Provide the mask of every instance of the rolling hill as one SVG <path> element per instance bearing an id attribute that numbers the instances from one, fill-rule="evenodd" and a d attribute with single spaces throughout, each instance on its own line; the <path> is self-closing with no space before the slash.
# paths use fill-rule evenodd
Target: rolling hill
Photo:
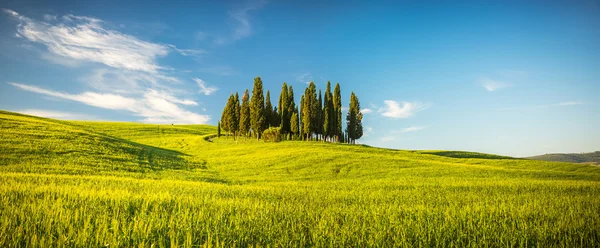
<path id="1" fill-rule="evenodd" d="M 595 152 L 585 153 L 567 153 L 547 154 L 529 157 L 527 158 L 529 159 L 547 161 L 563 162 L 576 163 L 591 163 L 600 164 L 600 150 Z"/>
<path id="2" fill-rule="evenodd" d="M 487 246 L 600 246 L 600 168 L 589 165 L 519 159 L 471 152 L 394 150 L 355 145 L 294 141 L 267 143 L 250 138 L 234 140 L 230 137 L 206 139 L 216 133 L 216 127 L 205 125 L 165 125 L 107 122 L 62 121 L 0 111 L 0 247 L 42 246 L 186 246 L 295 246 L 458 246 L 462 247 Z"/>

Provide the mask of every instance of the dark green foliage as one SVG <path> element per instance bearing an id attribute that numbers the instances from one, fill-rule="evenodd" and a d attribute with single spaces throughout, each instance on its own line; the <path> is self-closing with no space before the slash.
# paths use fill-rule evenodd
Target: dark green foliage
<path id="1" fill-rule="evenodd" d="M 291 115 L 289 114 L 288 103 L 289 105 L 288 94 L 288 87 L 286 83 L 284 82 L 282 86 L 282 88 L 279 99 L 278 105 L 280 124 L 280 126 L 282 134 L 286 134 L 290 132 L 290 119 Z"/>
<path id="2" fill-rule="evenodd" d="M 221 134 L 221 126 L 220 121 L 218 121 L 217 128 L 217 137 L 220 138 Z"/>
<path id="3" fill-rule="evenodd" d="M 223 112 L 225 113 L 223 117 L 225 122 L 224 129 L 225 129 L 233 134 L 234 138 L 235 139 L 239 126 L 239 97 L 237 93 L 235 94 L 237 95 L 230 95 L 228 102 L 226 106 L 226 110 Z"/>
<path id="4" fill-rule="evenodd" d="M 272 118 L 273 112 L 273 107 L 271 103 L 270 96 L 270 92 L 268 89 L 266 93 L 265 104 L 265 129 L 269 127 L 273 127 L 272 123 L 273 117 Z"/>
<path id="5" fill-rule="evenodd" d="M 322 95 L 321 90 L 319 90 L 317 103 L 316 112 L 316 116 L 315 121 L 317 122 L 315 126 L 315 133 L 317 134 L 317 138 L 320 138 L 318 137 L 323 136 L 323 110 Z"/>
<path id="6" fill-rule="evenodd" d="M 360 111 L 360 105 L 359 101 L 353 91 L 351 94 L 349 108 L 346 119 L 347 123 L 346 129 L 347 135 L 346 142 L 354 144 L 356 140 L 361 138 L 363 134 L 362 119 L 362 114 Z"/>
<path id="7" fill-rule="evenodd" d="M 250 104 L 250 111 L 251 117 L 250 121 L 252 130 L 255 135 L 256 135 L 257 139 L 260 139 L 260 136 L 264 128 L 266 120 L 265 115 L 265 104 L 263 90 L 262 81 L 260 77 L 256 77 L 254 80 L 254 85 L 252 93 L 252 96 Z"/>
<path id="8" fill-rule="evenodd" d="M 334 135 L 333 129 L 334 130 L 335 128 L 334 121 L 333 100 L 333 96 L 331 92 L 331 86 L 329 81 L 328 81 L 326 90 L 324 98 L 323 111 L 323 134 L 325 139 L 326 139 Z"/>
<path id="9" fill-rule="evenodd" d="M 241 135 L 247 136 L 250 129 L 250 111 L 249 98 L 249 94 L 248 89 L 246 89 L 242 98 L 242 103 L 240 107 L 240 108 L 239 131 Z"/>
<path id="10" fill-rule="evenodd" d="M 304 98 L 303 97 L 302 115 L 303 131 L 306 136 L 306 140 L 310 140 L 313 134 L 316 133 L 318 124 L 317 116 L 318 114 L 317 110 L 318 106 L 316 92 L 316 85 L 312 81 L 307 88 L 306 87 Z"/>
<path id="11" fill-rule="evenodd" d="M 296 111 L 294 111 L 291 117 L 290 126 L 291 129 L 290 130 L 293 135 L 298 135 L 300 134 L 299 127 L 299 117 L 297 109 Z"/>
<path id="12" fill-rule="evenodd" d="M 280 127 L 280 115 L 279 115 L 277 107 L 274 107 L 271 116 L 271 126 L 274 127 Z"/>
<path id="13" fill-rule="evenodd" d="M 287 94 L 288 101 L 287 106 L 287 112 L 288 118 L 287 116 L 286 121 L 291 121 L 291 117 L 293 113 L 297 113 L 298 111 L 298 109 L 295 103 L 295 101 L 293 88 L 290 84 Z M 297 132 L 294 134 L 298 135 L 299 133 Z"/>
<path id="14" fill-rule="evenodd" d="M 270 127 L 264 131 L 262 137 L 264 141 L 271 142 L 280 142 L 281 140 L 281 129 L 278 127 Z"/>
<path id="15" fill-rule="evenodd" d="M 229 122 L 231 113 L 230 108 L 231 110 L 232 100 L 233 102 L 232 97 L 234 95 L 230 95 L 222 113 L 221 120 L 221 127 L 222 127 L 224 131 L 228 132 L 230 131 L 229 128 L 230 127 Z"/>
<path id="16" fill-rule="evenodd" d="M 341 93 L 341 89 L 339 83 L 337 83 L 334 90 L 333 101 L 333 110 L 334 114 L 332 120 L 333 118 L 333 125 L 334 129 L 331 130 L 333 131 L 332 135 L 336 137 L 337 137 L 338 142 L 342 135 L 343 135 L 342 130 L 342 112 Z"/>

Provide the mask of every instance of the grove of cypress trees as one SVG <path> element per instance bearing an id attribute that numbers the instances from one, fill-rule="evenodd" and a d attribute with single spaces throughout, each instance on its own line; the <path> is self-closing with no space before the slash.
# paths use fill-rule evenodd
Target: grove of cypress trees
<path id="1" fill-rule="evenodd" d="M 343 135 L 342 130 L 342 110 L 341 95 L 341 91 L 339 83 L 337 83 L 334 90 L 333 100 L 334 120 L 334 124 L 333 135 L 336 136 L 336 141 L 340 141 L 341 136 Z"/>
<path id="2" fill-rule="evenodd" d="M 264 129 L 266 119 L 265 116 L 265 107 L 264 96 L 263 92 L 262 81 L 260 77 L 256 77 L 254 80 L 254 85 L 252 93 L 252 96 L 250 104 L 250 122 L 252 130 L 258 139 L 260 139 L 261 134 Z"/>
<path id="3" fill-rule="evenodd" d="M 249 98 L 249 94 L 248 89 L 246 89 L 242 98 L 242 102 L 240 108 L 239 127 L 239 131 L 241 135 L 247 136 L 250 129 L 250 113 Z"/>

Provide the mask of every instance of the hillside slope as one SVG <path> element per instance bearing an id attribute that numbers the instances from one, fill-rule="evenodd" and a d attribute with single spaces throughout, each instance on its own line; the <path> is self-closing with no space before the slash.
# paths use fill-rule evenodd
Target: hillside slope
<path id="1" fill-rule="evenodd" d="M 546 161 L 563 162 L 576 163 L 593 163 L 600 164 L 600 150 L 595 152 L 587 153 L 569 153 L 547 154 L 529 157 L 527 159 L 539 160 Z"/>
<path id="2" fill-rule="evenodd" d="M 185 246 L 215 244 L 221 246 L 435 246 L 599 246 L 600 233 L 600 168 L 586 165 L 516 159 L 479 153 L 438 151 L 403 151 L 353 145 L 295 141 L 268 143 L 251 139 L 225 137 L 206 140 L 206 136 L 216 133 L 216 127 L 201 125 L 157 125 L 130 123 L 64 121 L 34 117 L 2 111 L 0 117 L 0 187 L 0 247 L 36 246 Z"/>

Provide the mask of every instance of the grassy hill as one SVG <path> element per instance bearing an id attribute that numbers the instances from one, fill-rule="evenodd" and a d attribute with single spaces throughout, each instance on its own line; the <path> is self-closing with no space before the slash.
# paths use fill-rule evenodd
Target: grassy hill
<path id="1" fill-rule="evenodd" d="M 595 152 L 587 153 L 580 153 L 552 154 L 548 154 L 529 157 L 527 158 L 529 159 L 547 161 L 563 162 L 578 163 L 591 163 L 600 164 L 600 150 Z"/>
<path id="2" fill-rule="evenodd" d="M 457 246 L 461 247 L 488 246 L 575 246 L 598 247 L 600 243 L 600 168 L 588 165 L 527 160 L 478 153 L 443 151 L 402 151 L 354 145 L 294 141 L 268 144 L 254 139 L 206 138 L 216 132 L 216 127 L 204 125 L 157 125 L 128 123 L 61 121 L 0 111 L 0 243 L 0 247 L 47 246 L 228 246 Z"/>

